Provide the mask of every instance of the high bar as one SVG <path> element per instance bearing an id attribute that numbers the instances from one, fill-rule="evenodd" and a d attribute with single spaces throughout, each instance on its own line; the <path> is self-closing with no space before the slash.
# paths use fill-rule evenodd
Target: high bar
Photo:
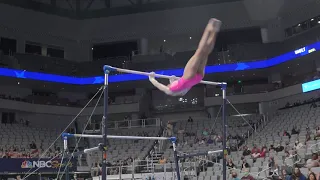
<path id="1" fill-rule="evenodd" d="M 139 71 L 126 69 L 118 68 L 106 65 L 104 65 L 104 72 L 109 71 L 115 71 L 124 73 L 135 74 L 147 76 L 149 76 L 151 73 Z M 224 82 L 219 82 L 203 81 L 203 80 L 199 83 L 203 84 L 212 85 L 225 85 L 228 83 Z M 155 74 L 155 76 L 160 78 L 169 79 L 173 77 L 171 76 L 159 74 Z M 177 78 L 179 78 L 178 76 Z"/>
<path id="2" fill-rule="evenodd" d="M 176 141 L 176 137 L 149 137 L 133 136 L 119 136 L 111 135 L 107 135 L 107 138 L 112 139 L 124 139 L 141 140 L 167 140 Z M 63 133 L 62 136 L 65 137 L 77 137 L 94 138 L 103 138 L 103 135 L 97 135 L 81 134 L 77 134 Z"/>

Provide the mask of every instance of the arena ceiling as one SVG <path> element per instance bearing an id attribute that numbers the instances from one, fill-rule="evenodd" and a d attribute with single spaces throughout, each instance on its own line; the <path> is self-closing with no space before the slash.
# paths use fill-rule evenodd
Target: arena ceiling
<path id="1" fill-rule="evenodd" d="M 0 3 L 2 3 L 36 11 L 44 12 L 44 13 L 57 15 L 74 19 L 83 19 L 104 17 L 122 15 L 154 11 L 158 11 L 179 8 L 199 6 L 203 5 L 212 4 L 225 3 L 230 2 L 241 1 L 243 0 L 0 0 Z"/>

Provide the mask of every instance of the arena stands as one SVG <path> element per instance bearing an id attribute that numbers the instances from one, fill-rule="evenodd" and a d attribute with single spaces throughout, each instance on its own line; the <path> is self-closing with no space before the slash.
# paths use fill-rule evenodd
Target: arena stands
<path id="1" fill-rule="evenodd" d="M 0 157 L 13 158 L 38 158 L 45 150 L 49 148 L 49 151 L 44 154 L 43 158 L 61 157 L 61 151 L 63 147 L 62 140 L 59 139 L 56 144 L 52 144 L 60 134 L 62 131 L 62 129 L 32 127 L 30 127 L 28 123 L 24 123 L 20 122 L 18 124 L 14 124 L 7 122 L 9 123 L 1 123 L 0 126 L 1 135 L 0 146 L 1 147 L 0 152 Z"/>
<path id="2" fill-rule="evenodd" d="M 310 163 L 311 160 L 319 150 L 318 147 L 318 127 L 320 122 L 318 117 L 319 111 L 318 105 L 319 103 L 319 98 L 313 98 L 302 102 L 298 101 L 291 105 L 288 103 L 286 107 L 282 108 L 272 115 L 266 126 L 257 129 L 257 131 L 247 138 L 245 144 L 238 150 L 234 151 L 229 154 L 230 162 L 235 165 L 230 166 L 230 177 L 232 172 L 240 178 L 245 177 L 245 169 L 250 169 L 250 175 L 256 179 L 263 179 L 270 176 L 274 172 L 274 176 L 285 176 L 284 171 L 289 175 L 297 175 L 294 171 L 294 167 L 298 167 L 307 178 L 311 171 L 317 175 L 320 171 L 319 164 Z M 221 160 L 217 162 L 216 158 L 201 157 L 208 162 L 203 170 L 202 168 L 198 177 L 193 179 L 217 179 L 221 174 Z M 220 149 L 211 144 L 207 145 L 206 143 L 198 145 L 194 143 L 186 143 L 179 148 L 191 153 L 191 152 L 206 151 L 209 149 Z M 199 131 L 194 130 L 194 134 L 202 135 L 201 131 L 204 127 L 201 122 Z M 164 155 L 169 158 L 170 152 L 168 149 Z M 276 168 L 270 166 L 273 161 Z M 184 124 L 193 124 L 186 121 Z M 190 125 L 193 129 L 197 126 Z M 265 149 L 265 154 L 261 152 Z M 247 164 L 245 168 L 243 166 Z"/>
<path id="3" fill-rule="evenodd" d="M 179 143 L 179 150 L 182 153 L 190 153 L 199 151 L 204 152 L 211 150 L 217 150 L 221 149 L 222 144 L 222 138 L 221 140 L 222 132 L 222 122 L 220 117 L 216 120 L 210 119 L 206 119 L 198 120 L 190 122 L 186 121 L 179 121 L 174 123 L 175 125 L 173 131 L 175 132 L 174 135 L 178 137 Z M 239 146 L 244 143 L 244 139 L 250 135 L 253 129 L 257 128 L 257 125 L 261 123 L 261 116 L 257 115 L 253 115 L 245 117 L 246 121 L 251 125 L 249 125 L 240 117 L 228 117 L 228 129 L 230 140 L 230 146 L 232 145 L 236 150 Z M 164 157 L 169 160 L 173 157 L 172 149 L 168 148 L 164 150 Z M 231 141 L 234 139 L 236 141 Z"/>

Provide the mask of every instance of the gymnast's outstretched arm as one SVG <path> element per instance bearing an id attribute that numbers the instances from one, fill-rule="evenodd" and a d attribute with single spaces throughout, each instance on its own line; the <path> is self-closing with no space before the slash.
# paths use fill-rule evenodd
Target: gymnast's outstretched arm
<path id="1" fill-rule="evenodd" d="M 152 84 L 160 90 L 168 95 L 172 94 L 172 93 L 168 86 L 162 84 L 158 82 L 155 78 L 155 77 L 154 73 L 152 73 L 149 75 L 149 79 Z"/>

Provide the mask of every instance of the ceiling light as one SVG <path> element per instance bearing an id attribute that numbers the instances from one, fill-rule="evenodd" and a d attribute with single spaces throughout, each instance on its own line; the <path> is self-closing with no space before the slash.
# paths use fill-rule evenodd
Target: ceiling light
<path id="1" fill-rule="evenodd" d="M 21 82 L 16 83 L 19 85 L 20 83 Z"/>
<path id="2" fill-rule="evenodd" d="M 311 21 L 315 20 L 313 19 L 312 17 Z"/>
<path id="3" fill-rule="evenodd" d="M 189 37 L 190 41 L 192 38 L 193 37 Z"/>
<path id="4" fill-rule="evenodd" d="M 301 26 L 301 24 L 298 24 L 298 26 Z"/>
<path id="5" fill-rule="evenodd" d="M 166 40 L 164 40 L 162 41 L 166 42 Z"/>

